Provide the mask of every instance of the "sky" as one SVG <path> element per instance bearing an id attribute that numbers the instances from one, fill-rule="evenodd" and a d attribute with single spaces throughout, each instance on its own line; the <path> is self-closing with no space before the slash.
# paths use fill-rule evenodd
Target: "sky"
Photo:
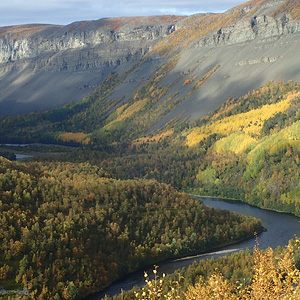
<path id="1" fill-rule="evenodd" d="M 195 13 L 212 12 L 221 12 L 247 1 L 245 0 L 0 0 L 0 27 L 13 25 L 38 23 L 45 24 L 52 24 L 65 25 L 76 21 L 95 20 L 102 18 L 134 16 L 165 15 L 165 14 L 186 15 L 190 15 Z"/>

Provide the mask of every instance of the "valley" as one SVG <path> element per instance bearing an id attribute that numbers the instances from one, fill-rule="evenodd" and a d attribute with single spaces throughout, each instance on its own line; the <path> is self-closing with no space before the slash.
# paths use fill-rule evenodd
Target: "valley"
<path id="1" fill-rule="evenodd" d="M 220 199 L 210 198 L 201 198 L 204 204 L 211 207 L 224 209 L 236 212 L 242 214 L 250 215 L 259 219 L 262 220 L 262 224 L 267 230 L 258 235 L 260 249 L 266 249 L 271 246 L 274 249 L 279 246 L 283 246 L 287 245 L 289 240 L 293 238 L 295 233 L 298 236 L 300 232 L 299 223 L 299 218 L 291 215 L 278 213 L 261 209 L 236 201 L 228 201 Z M 223 256 L 227 256 L 248 249 L 253 249 L 255 242 L 255 235 L 252 238 L 236 243 L 216 249 L 207 253 L 186 257 L 182 259 L 177 259 L 165 262 L 159 264 L 158 272 L 161 274 L 171 275 L 175 272 L 185 272 L 184 269 L 192 268 L 201 264 L 205 260 L 216 259 Z M 145 285 L 143 271 L 134 273 L 123 280 L 118 281 L 100 293 L 96 293 L 85 298 L 87 300 L 94 300 L 104 298 L 106 295 L 111 297 L 120 294 L 122 290 L 127 291 L 135 287 L 140 287 Z M 148 274 L 152 274 L 153 266 L 145 270 Z"/>
<path id="2" fill-rule="evenodd" d="M 222 13 L 197 14 L 190 16 L 161 16 L 105 19 L 77 22 L 65 26 L 43 25 L 23 25 L 0 28 L 0 251 L 0 285 L 9 290 L 26 290 L 20 299 L 81 299 L 106 288 L 117 280 L 135 272 L 163 262 L 201 253 L 250 238 L 263 231 L 264 222 L 248 215 L 246 206 L 237 213 L 209 207 L 190 195 L 197 195 L 237 200 L 265 209 L 283 212 L 273 217 L 288 225 L 284 212 L 300 217 L 299 179 L 300 149 L 300 75 L 298 51 L 300 40 L 300 3 L 295 0 L 252 0 Z M 201 261 L 181 271 L 184 277 L 181 284 L 170 275 L 177 284 L 172 290 L 165 281 L 161 287 L 168 299 L 175 299 L 173 292 L 178 291 L 177 299 L 189 299 L 206 291 L 217 279 L 238 300 L 236 281 L 244 281 L 239 290 L 245 299 L 257 299 L 260 290 L 257 278 L 262 278 L 268 282 L 278 282 L 276 275 L 294 274 L 285 285 L 269 291 L 270 295 L 290 295 L 298 287 L 299 243 L 297 236 L 289 242 L 298 231 L 292 228 L 280 249 L 246 250 L 215 260 Z M 113 299 L 150 299 L 151 285 L 148 281 L 145 290 L 136 289 Z M 256 275 L 269 266 L 278 271 Z M 6 294 L 4 300 L 16 299 L 17 295 Z M 224 276 L 212 272 L 216 264 Z M 274 248 L 278 245 L 266 243 Z"/>

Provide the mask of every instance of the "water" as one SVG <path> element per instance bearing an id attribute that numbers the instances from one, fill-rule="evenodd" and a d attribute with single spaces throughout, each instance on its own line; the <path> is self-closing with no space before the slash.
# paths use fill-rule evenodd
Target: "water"
<path id="1" fill-rule="evenodd" d="M 25 160 L 31 158 L 35 157 L 34 156 L 34 155 L 25 154 L 21 154 L 15 153 L 16 157 L 17 162 L 18 161 L 21 160 Z"/>
<path id="2" fill-rule="evenodd" d="M 58 155 L 61 152 L 44 152 L 39 149 L 35 151 L 31 149 L 27 149 L 26 153 L 19 153 L 15 152 L 14 154 L 16 155 L 16 160 L 19 161 L 29 159 L 38 156 Z M 25 144 L 7 144 L 3 143 L 5 144 L 0 144 L 0 146 L 16 148 L 23 148 L 31 146 L 35 146 L 40 148 L 42 147 L 46 149 L 48 148 L 46 147 L 59 147 L 72 149 L 76 147 L 62 145 L 54 144 L 31 143 Z M 18 149 L 14 151 L 20 151 L 20 149 Z"/>
<path id="3" fill-rule="evenodd" d="M 259 235 L 259 246 L 261 249 L 265 249 L 269 247 L 275 248 L 278 246 L 282 246 L 287 245 L 290 239 L 294 238 L 294 235 L 300 236 L 300 218 L 290 214 L 277 212 L 266 210 L 251 206 L 247 204 L 240 202 L 230 202 L 218 199 L 212 198 L 202 198 L 203 203 L 209 206 L 216 208 L 225 209 L 249 216 L 253 216 L 257 218 L 262 220 L 262 225 L 268 230 Z M 239 243 L 239 247 L 242 247 L 242 249 L 249 248 L 253 248 L 253 241 L 249 240 L 241 243 Z"/>
<path id="4" fill-rule="evenodd" d="M 259 248 L 264 249 L 270 247 L 274 248 L 287 245 L 290 239 L 294 238 L 294 235 L 300 236 L 300 218 L 294 216 L 290 214 L 275 212 L 254 207 L 244 203 L 235 201 L 229 201 L 213 198 L 200 198 L 205 205 L 216 208 L 225 209 L 249 216 L 253 216 L 261 220 L 263 225 L 267 230 L 259 235 Z M 202 259 L 207 259 L 213 257 L 217 258 L 217 257 L 221 256 L 248 248 L 252 250 L 256 243 L 255 236 L 251 239 L 240 242 L 233 245 L 223 247 L 219 249 L 205 254 L 201 254 L 183 258 L 159 264 L 159 273 L 169 274 L 180 268 L 189 266 L 195 261 L 199 261 Z M 120 293 L 122 289 L 126 291 L 135 286 L 140 286 L 144 285 L 144 271 L 138 271 L 115 283 L 102 292 L 86 297 L 85 300 L 99 300 L 105 296 L 105 294 L 112 296 Z M 150 267 L 145 270 L 148 274 L 152 274 L 153 267 Z"/>

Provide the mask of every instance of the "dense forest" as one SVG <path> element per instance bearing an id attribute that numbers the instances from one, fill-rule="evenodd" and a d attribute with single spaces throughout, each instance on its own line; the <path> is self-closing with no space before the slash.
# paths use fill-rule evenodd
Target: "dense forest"
<path id="1" fill-rule="evenodd" d="M 0 263 L 0 285 L 12 289 L 26 288 L 32 299 L 74 299 L 105 287 L 118 278 L 140 268 L 163 260 L 209 249 L 252 236 L 254 231 L 262 230 L 259 221 L 206 207 L 185 193 L 223 197 L 243 200 L 258 206 L 289 212 L 300 215 L 299 186 L 300 140 L 300 85 L 294 82 L 270 82 L 244 96 L 229 99 L 217 109 L 201 119 L 191 122 L 179 118 L 157 128 L 156 124 L 182 101 L 174 103 L 174 97 L 164 97 L 177 81 L 193 93 L 211 76 L 219 70 L 219 65 L 214 66 L 200 79 L 183 74 L 172 82 L 161 83 L 166 76 L 176 65 L 178 57 L 174 57 L 143 84 L 133 97 L 124 104 L 121 98 L 117 106 L 109 100 L 112 91 L 124 77 L 112 73 L 95 92 L 78 103 L 49 111 L 1 118 L 0 123 L 0 142 L 51 143 L 72 146 L 68 148 L 48 146 L 46 156 L 41 146 L 20 147 L 17 151 L 35 151 L 33 159 L 22 163 L 1 158 L 0 171 L 1 250 Z M 235 263 L 228 262 L 228 268 L 221 268 L 225 279 L 243 277 L 249 283 L 255 274 L 250 271 L 250 265 L 244 264 L 241 272 L 234 272 Z M 15 150 L 1 145 L 1 156 L 15 160 Z M 197 282 L 186 274 L 186 287 Z"/>
<path id="2" fill-rule="evenodd" d="M 111 74 L 97 91 L 81 102 L 48 112 L 1 118 L 1 142 L 46 142 L 77 146 L 74 151 L 58 159 L 62 161 L 83 162 L 88 161 L 108 172 L 116 179 L 151 179 L 170 184 L 177 188 L 194 194 L 218 196 L 243 200 L 258 206 L 300 214 L 299 189 L 299 167 L 300 148 L 299 125 L 300 120 L 299 105 L 300 86 L 294 82 L 269 82 L 262 87 L 241 97 L 228 99 L 221 107 L 204 117 L 192 123 L 188 123 L 182 120 L 174 120 L 162 128 L 155 130 L 151 129 L 155 122 L 175 106 L 171 99 L 164 99 L 166 87 L 159 83 L 177 63 L 174 57 L 148 81 L 144 84 L 129 102 L 125 104 L 120 103 L 118 107 L 112 107 L 108 98 L 113 88 L 122 79 L 116 74 Z M 191 86 L 191 91 L 219 69 L 217 65 L 201 79 L 180 77 L 184 84 Z"/>
<path id="3" fill-rule="evenodd" d="M 245 30 L 243 34 L 259 37 L 264 25 L 273 33 L 253 45 L 260 49 L 285 48 L 280 63 L 287 66 L 287 47 L 295 47 L 287 40 L 277 42 L 276 29 L 284 35 L 299 30 L 299 24 L 291 21 L 300 19 L 299 0 L 276 1 L 254 0 L 222 14 L 198 14 L 191 16 L 154 46 L 142 50 L 144 58 L 123 56 L 131 68 L 107 68 L 101 75 L 101 84 L 97 72 L 93 73 L 97 88 L 80 101 L 46 111 L 0 117 L 0 298 L 6 300 L 77 300 L 90 294 L 104 289 L 113 282 L 137 270 L 154 265 L 153 274 L 145 274 L 145 286 L 116 296 L 110 300 L 209 299 L 279 299 L 300 300 L 300 240 L 296 237 L 284 248 L 261 250 L 256 246 L 253 251 L 246 250 L 216 259 L 203 260 L 167 276 L 160 274 L 158 264 L 163 261 L 203 252 L 252 237 L 263 230 L 260 220 L 205 206 L 192 195 L 213 196 L 240 200 L 260 207 L 287 212 L 300 216 L 300 84 L 292 81 L 268 82 L 247 94 L 228 99 L 216 109 L 216 105 L 225 99 L 212 92 L 226 81 L 236 85 L 249 78 L 234 78 L 227 50 L 222 53 L 223 45 L 232 47 L 238 31 Z M 260 50 L 265 57 L 257 60 L 259 67 L 270 71 L 273 63 L 279 58 Z M 189 48 L 200 53 L 192 57 L 181 51 Z M 25 161 L 15 161 L 20 153 L 30 158 Z M 87 56 L 91 60 L 97 54 L 92 50 Z M 275 78 L 288 78 L 285 74 L 278 73 Z M 217 53 L 209 44 L 220 46 Z M 248 76 L 247 68 L 237 70 Z M 269 21 L 275 16 L 276 28 Z M 210 51 L 201 54 L 203 45 Z M 29 77 L 23 76 L 24 88 Z M 270 16 L 273 4 L 278 6 Z M 113 52 L 120 51 L 114 43 Z M 10 146 L 6 143 L 28 145 Z M 215 59 L 208 52 L 216 52 Z M 260 73 L 264 81 L 266 73 Z M 56 55 L 58 61 L 64 56 Z"/>
<path id="4" fill-rule="evenodd" d="M 30 296 L 35 299 L 73 299 L 105 287 L 118 278 L 143 266 L 163 260 L 205 250 L 252 236 L 261 230 L 261 223 L 256 219 L 206 207 L 200 202 L 166 184 L 161 184 L 154 180 L 115 180 L 99 168 L 88 164 L 51 162 L 47 163 L 31 162 L 12 162 L 0 157 L 0 209 L 1 213 L 0 226 L 1 251 L 0 286 L 15 281 L 18 287 L 24 286 L 28 289 Z"/>
<path id="5" fill-rule="evenodd" d="M 155 179 L 160 182 L 169 183 L 179 189 L 195 194 L 217 196 L 228 198 L 241 199 L 257 206 L 289 212 L 300 215 L 300 204 L 298 195 L 299 187 L 300 127 L 300 114 L 299 110 L 300 100 L 300 86 L 294 82 L 278 83 L 270 82 L 259 89 L 239 98 L 229 99 L 218 109 L 207 116 L 191 124 L 185 123 L 179 123 L 171 130 L 155 132 L 127 143 L 116 143 L 106 147 L 94 145 L 79 147 L 63 158 L 75 162 L 81 162 L 88 161 L 104 169 L 116 178 L 125 179 L 136 178 Z"/>

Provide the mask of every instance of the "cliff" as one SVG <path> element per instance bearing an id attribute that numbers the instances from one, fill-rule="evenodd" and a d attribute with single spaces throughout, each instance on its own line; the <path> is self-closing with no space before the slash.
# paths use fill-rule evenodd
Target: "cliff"
<path id="1" fill-rule="evenodd" d="M 40 65 L 36 62 L 36 67 L 40 69 L 46 67 L 47 70 L 65 70 L 70 66 L 71 70 L 88 69 L 88 68 L 97 67 L 97 61 L 99 65 L 107 63 L 116 65 L 121 63 L 113 59 L 114 55 L 121 60 L 129 56 L 134 56 L 138 51 L 138 57 L 148 52 L 158 40 L 173 32 L 177 21 L 182 17 L 170 16 L 155 17 L 124 18 L 106 19 L 101 19 L 96 21 L 76 22 L 66 26 L 36 25 L 29 25 L 1 28 L 0 33 L 0 63 L 15 63 L 37 59 L 45 63 Z M 67 51 L 71 51 L 76 52 L 76 56 L 71 58 L 62 54 Z"/>
<path id="2" fill-rule="evenodd" d="M 65 26 L 41 25 L 27 25 L 0 28 L 0 115 L 6 115 L 54 108 L 69 102 L 76 102 L 92 92 L 112 72 L 123 74 L 131 70 L 124 81 L 113 92 L 109 99 L 117 103 L 121 97 L 127 102 L 144 82 L 149 79 L 174 55 L 179 55 L 179 60 L 176 66 L 160 84 L 165 86 L 175 82 L 165 97 L 177 94 L 174 98 L 174 109 L 158 122 L 156 128 L 179 116 L 193 120 L 218 107 L 226 98 L 241 95 L 271 80 L 300 80 L 298 51 L 300 42 L 299 4 L 291 0 L 253 0 L 220 14 L 199 14 L 187 17 L 165 16 L 105 19 L 87 22 L 78 22 Z M 181 76 L 200 79 L 216 65 L 221 66 L 196 92 L 190 93 L 191 85 L 182 85 Z"/>
<path id="3" fill-rule="evenodd" d="M 121 65 L 125 64 L 127 68 L 147 54 L 157 42 L 174 31 L 177 23 L 182 17 L 170 16 L 154 16 L 149 17 L 102 19 L 96 21 L 78 22 L 65 26 L 41 25 L 30 25 L 6 27 L 0 28 L 0 108 L 0 115 L 12 114 L 20 112 L 29 112 L 36 109 L 41 110 L 52 108 L 71 101 L 77 101 L 87 94 L 93 91 L 109 73 Z"/>

